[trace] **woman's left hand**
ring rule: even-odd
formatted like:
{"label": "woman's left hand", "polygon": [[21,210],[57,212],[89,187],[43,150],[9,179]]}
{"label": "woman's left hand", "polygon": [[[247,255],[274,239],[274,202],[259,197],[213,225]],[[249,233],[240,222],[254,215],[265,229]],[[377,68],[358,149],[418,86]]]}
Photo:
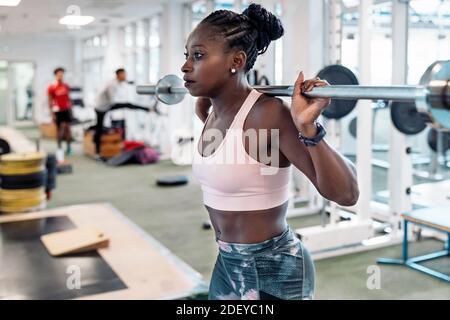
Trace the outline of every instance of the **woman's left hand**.
{"label": "woman's left hand", "polygon": [[301,71],[295,83],[292,99],[291,108],[291,115],[298,130],[306,136],[314,136],[316,129],[314,123],[320,115],[323,110],[328,106],[331,100],[330,98],[309,98],[303,95],[303,93],[309,92],[315,87],[322,87],[330,85],[326,80],[322,80],[318,78],[305,81],[303,71]]}

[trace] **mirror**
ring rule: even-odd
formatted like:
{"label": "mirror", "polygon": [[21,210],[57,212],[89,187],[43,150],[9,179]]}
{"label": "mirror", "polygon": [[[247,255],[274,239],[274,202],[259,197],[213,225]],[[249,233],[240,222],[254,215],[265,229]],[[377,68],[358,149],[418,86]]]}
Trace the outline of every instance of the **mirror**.
{"label": "mirror", "polygon": [[10,83],[11,107],[13,120],[14,122],[29,121],[33,119],[33,109],[34,87],[35,65],[31,62],[10,62],[9,65]]}

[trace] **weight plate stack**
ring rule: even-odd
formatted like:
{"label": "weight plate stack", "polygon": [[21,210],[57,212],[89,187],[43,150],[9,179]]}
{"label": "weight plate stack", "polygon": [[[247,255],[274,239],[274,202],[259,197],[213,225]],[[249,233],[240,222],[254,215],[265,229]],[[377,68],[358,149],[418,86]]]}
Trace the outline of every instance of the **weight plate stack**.
{"label": "weight plate stack", "polygon": [[46,195],[45,191],[47,182],[46,155],[40,151],[35,153],[13,154],[4,155],[0,157],[0,212],[9,213],[16,213],[36,210],[45,207],[46,201]]}

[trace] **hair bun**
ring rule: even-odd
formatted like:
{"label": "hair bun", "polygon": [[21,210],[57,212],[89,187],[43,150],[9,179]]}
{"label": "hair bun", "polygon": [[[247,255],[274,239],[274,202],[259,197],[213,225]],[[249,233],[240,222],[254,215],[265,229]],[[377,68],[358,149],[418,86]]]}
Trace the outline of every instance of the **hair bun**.
{"label": "hair bun", "polygon": [[252,23],[258,31],[257,48],[260,54],[264,53],[267,49],[271,41],[277,40],[284,35],[284,29],[280,19],[260,5],[252,3],[248,8],[244,10],[243,15],[247,16]]}

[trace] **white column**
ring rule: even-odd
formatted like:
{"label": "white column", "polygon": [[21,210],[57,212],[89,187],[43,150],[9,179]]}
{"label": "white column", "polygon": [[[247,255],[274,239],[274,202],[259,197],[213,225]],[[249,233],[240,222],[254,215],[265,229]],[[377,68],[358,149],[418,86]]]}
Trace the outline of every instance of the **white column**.
{"label": "white column", "polygon": [[107,31],[108,46],[105,49],[105,53],[103,67],[103,78],[108,80],[114,78],[114,72],[119,68],[124,67],[126,68],[128,66],[124,66],[123,52],[124,42],[124,33],[122,29],[118,27],[110,27]]}
{"label": "white column", "polygon": [[282,21],[285,27],[284,46],[283,53],[284,57],[283,74],[283,84],[293,84],[301,70],[304,71],[306,78],[314,77],[323,66],[324,46],[323,38],[324,34],[324,30],[323,19],[319,18],[323,16],[323,5],[322,1],[312,0],[298,0],[294,1],[285,1],[283,4],[283,14]]}
{"label": "white column", "polygon": [[[408,137],[398,131],[391,123],[390,128],[389,177],[388,175],[390,196],[389,199],[390,212],[393,222],[397,223],[400,219],[399,215],[403,212],[411,210],[411,204],[410,197],[407,193],[407,189],[412,186],[412,166],[411,155],[406,154],[406,149],[411,146]],[[408,21],[408,2],[393,1],[392,12],[392,40],[393,44],[392,57],[392,85],[406,84],[407,80]],[[395,231],[397,226],[392,229]]]}
{"label": "white column", "polygon": [[[357,105],[357,152],[356,165],[358,176],[358,182],[360,193],[359,200],[357,206],[357,214],[359,219],[364,220],[369,219],[370,208],[370,204],[372,196],[372,167],[371,163],[372,155],[372,139],[371,135],[372,129],[372,110],[371,112],[372,101],[360,100]],[[359,81],[361,85],[370,85],[371,81],[371,43],[372,21],[372,0],[361,0],[359,10]]]}
{"label": "white column", "polygon": [[[182,78],[181,68],[184,62],[185,40],[185,25],[181,20],[184,12],[182,3],[169,2],[164,4],[162,13],[161,24],[161,75],[174,74]],[[181,103],[167,107],[169,115],[166,125],[166,131],[162,143],[161,149],[164,154],[170,154],[171,148],[171,141],[173,133],[179,129],[183,129],[192,130],[193,126],[193,117],[192,110],[189,106],[189,99],[187,95]]]}

